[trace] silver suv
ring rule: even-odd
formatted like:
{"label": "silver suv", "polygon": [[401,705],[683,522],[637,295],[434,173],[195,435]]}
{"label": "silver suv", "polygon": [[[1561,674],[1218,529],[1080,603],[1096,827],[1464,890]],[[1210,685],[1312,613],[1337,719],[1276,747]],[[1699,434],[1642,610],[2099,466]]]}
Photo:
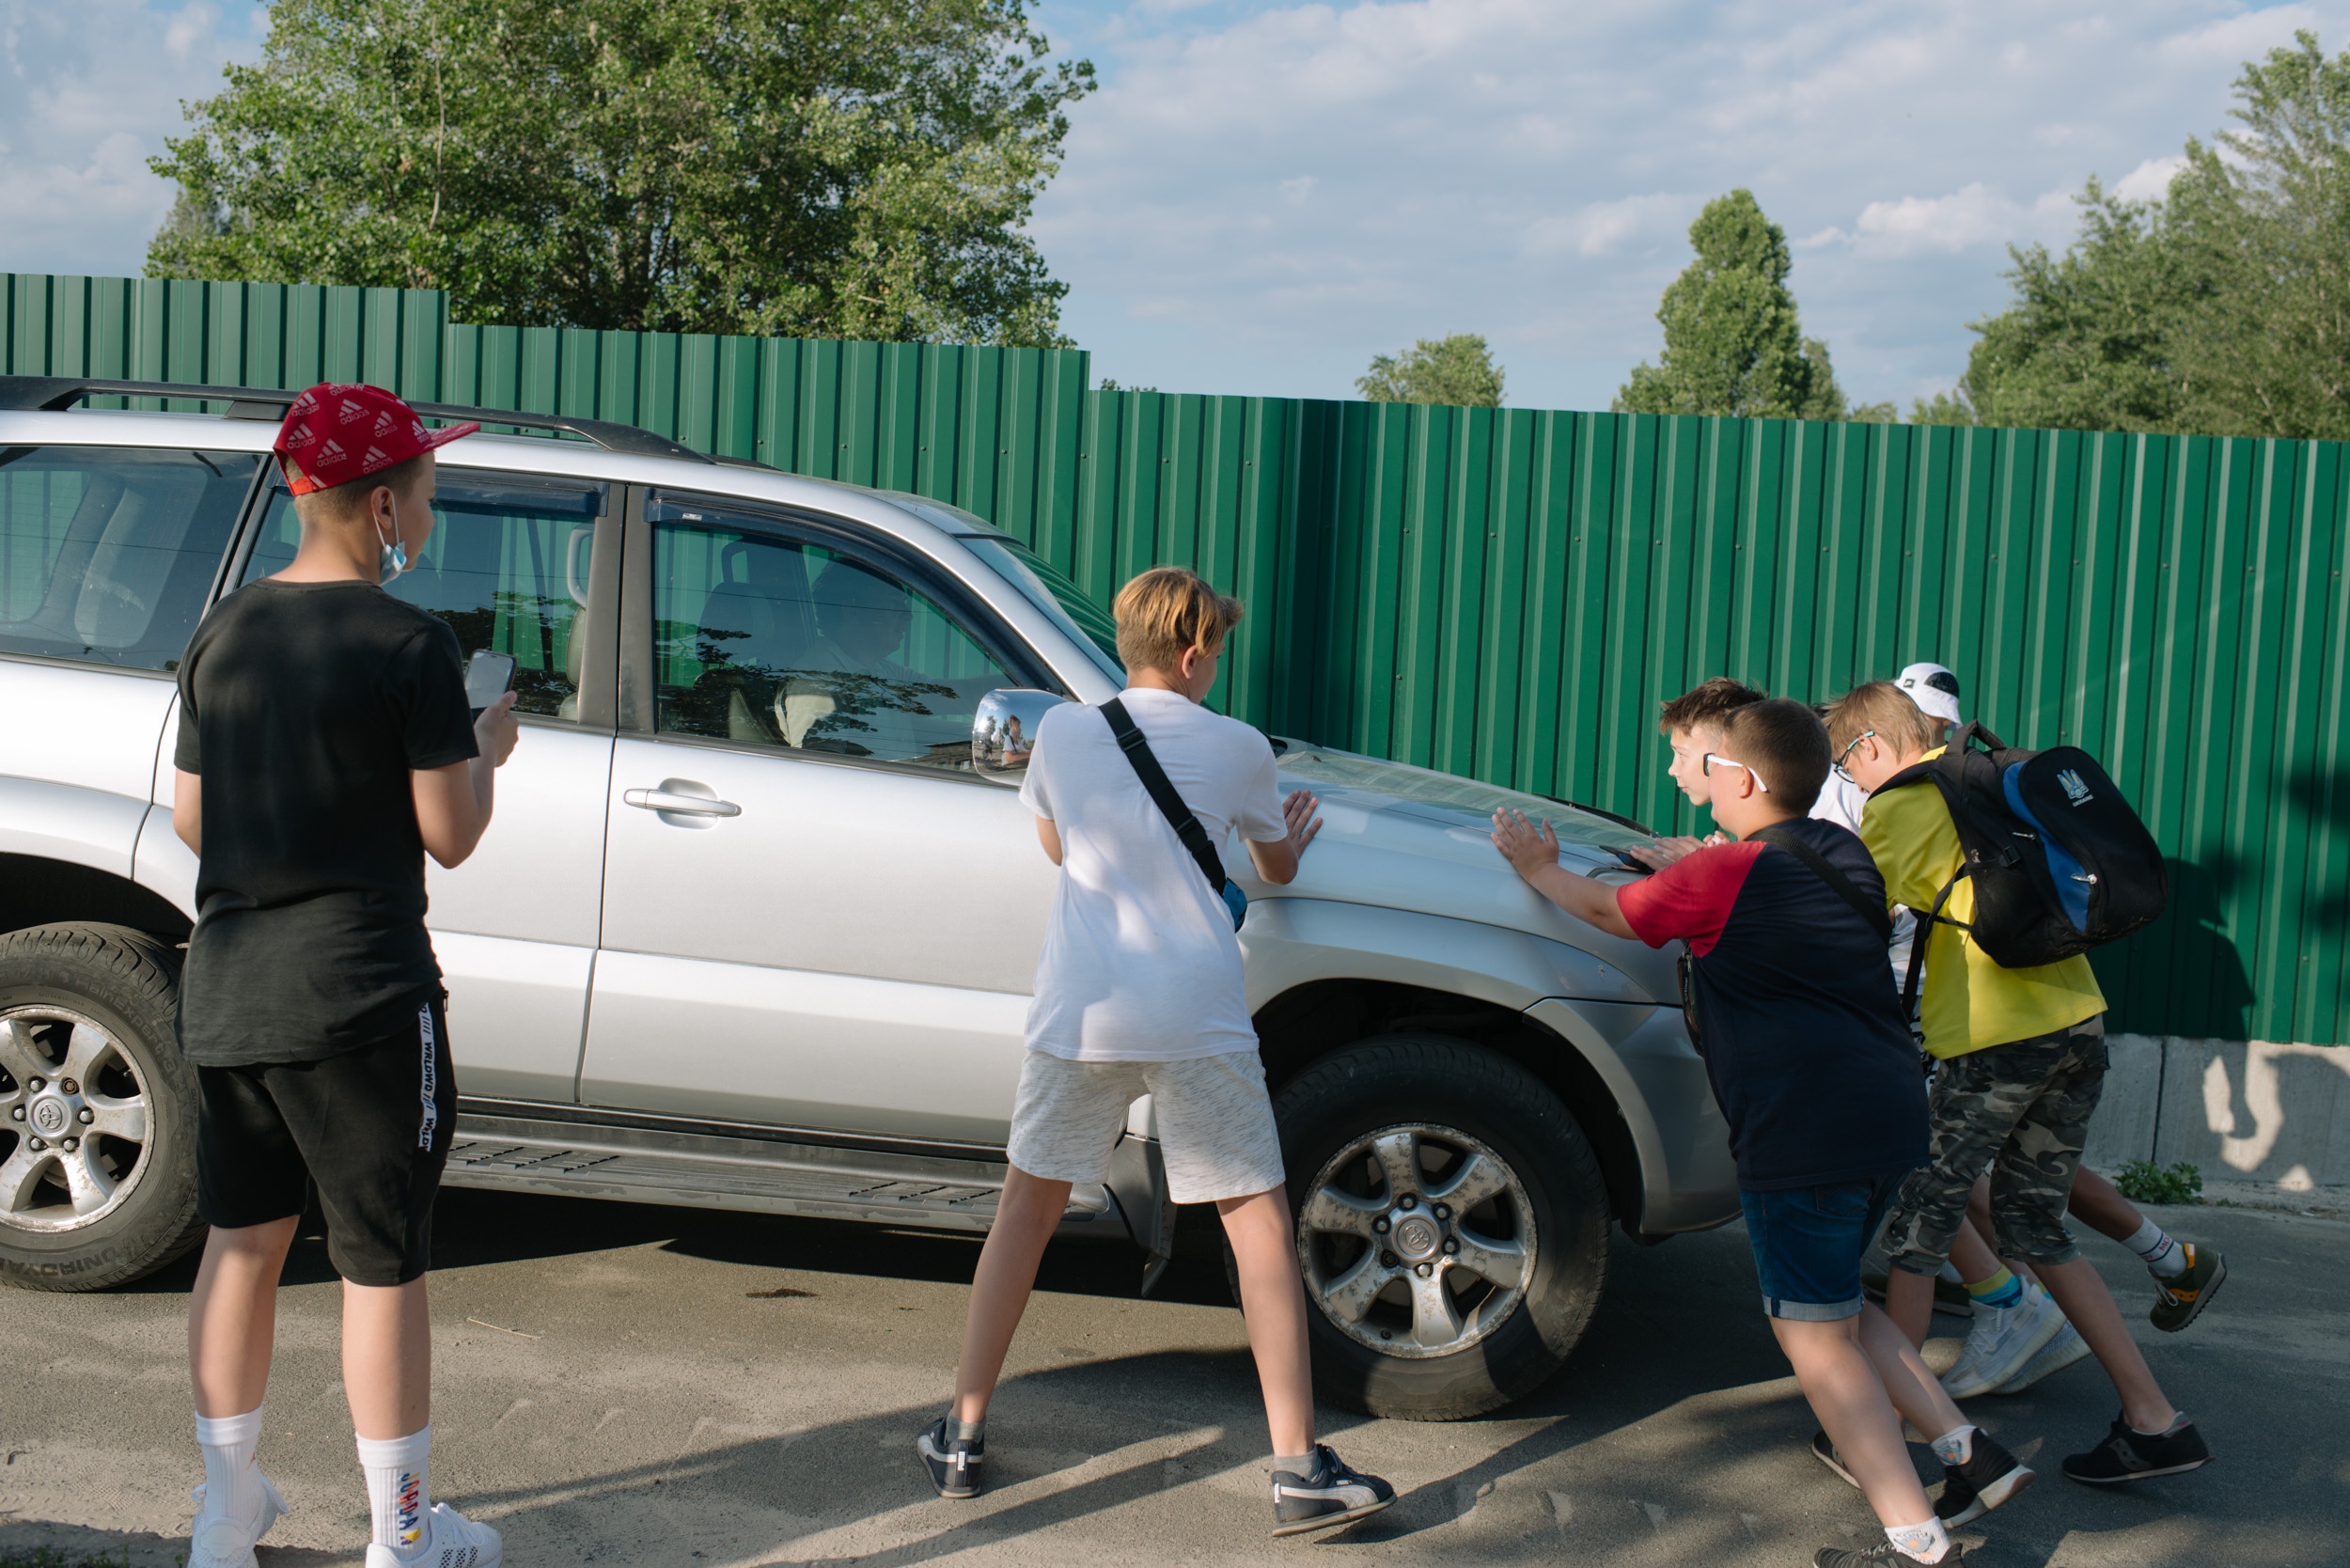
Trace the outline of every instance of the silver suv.
{"label": "silver suv", "polygon": [[[632,426],[425,406],[528,434],[475,436],[441,453],[437,532],[392,592],[446,619],[465,647],[513,654],[524,730],[480,851],[429,885],[464,1092],[450,1184],[981,1231],[996,1200],[1029,986],[1055,879],[1010,783],[1042,704],[1105,699],[1123,684],[1104,612],[1016,540],[949,506],[712,459]],[[1528,1393],[1568,1356],[1604,1288],[1611,1218],[1642,1242],[1721,1223],[1737,1211],[1725,1130],[1684,1028],[1672,959],[1572,921],[1528,890],[1489,846],[1486,818],[1504,803],[1551,817],[1575,867],[1611,876],[1637,829],[1601,813],[1294,740],[1277,739],[1284,783],[1320,793],[1327,826],[1291,886],[1248,886],[1247,986],[1277,1106],[1324,1393],[1385,1416],[1465,1418]],[[0,377],[0,1278],[35,1289],[99,1290],[151,1272],[195,1243],[192,1073],[174,1044],[175,980],[197,869],[168,820],[177,659],[208,604],[290,558],[296,524],[267,452],[289,392]],[[1109,1182],[1073,1195],[1062,1232],[1139,1247],[1148,1290],[1172,1247],[1173,1222],[1147,1099],[1135,1105]],[[223,413],[130,413],[80,406],[113,394],[204,400]]]}

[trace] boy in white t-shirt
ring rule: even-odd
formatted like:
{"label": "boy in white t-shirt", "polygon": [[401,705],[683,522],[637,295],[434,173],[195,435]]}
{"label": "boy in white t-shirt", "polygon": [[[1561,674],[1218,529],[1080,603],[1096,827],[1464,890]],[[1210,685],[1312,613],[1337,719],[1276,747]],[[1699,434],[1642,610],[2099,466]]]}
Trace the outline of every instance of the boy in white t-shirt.
{"label": "boy in white t-shirt", "polygon": [[[1022,798],[1036,814],[1039,840],[1062,873],[1038,970],[999,1206],[977,1268],[951,1408],[917,1437],[917,1451],[942,1497],[971,1497],[980,1492],[984,1416],[1048,1240],[1059,1225],[1073,1184],[1101,1182],[1136,1098],[1152,1095],[1171,1197],[1179,1203],[1214,1202],[1231,1244],[1275,1451],[1276,1535],[1301,1533],[1358,1519],[1393,1502],[1389,1483],[1351,1470],[1316,1439],[1305,1309],[1278,1139],[1246,996],[1233,914],[1153,799],[1099,709],[1072,705],[1052,709],[1039,725]],[[1242,606],[1183,568],[1157,567],[1130,581],[1115,601],[1119,650],[1131,682],[1119,699],[1185,806],[1219,848],[1237,829],[1262,881],[1286,885],[1319,828],[1315,798],[1301,790],[1280,797],[1271,745],[1255,729],[1200,707]]]}

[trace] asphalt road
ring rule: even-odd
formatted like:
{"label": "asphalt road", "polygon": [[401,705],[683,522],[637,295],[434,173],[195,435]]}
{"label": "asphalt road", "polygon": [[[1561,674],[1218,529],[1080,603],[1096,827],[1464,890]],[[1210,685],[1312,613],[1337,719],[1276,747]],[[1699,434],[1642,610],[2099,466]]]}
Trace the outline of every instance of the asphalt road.
{"label": "asphalt road", "polygon": [[[1498,1418],[1448,1425],[1381,1422],[1327,1411],[1325,1436],[1404,1493],[1387,1513],[1320,1541],[1268,1540],[1263,1433],[1238,1314],[1225,1305],[1220,1262],[1203,1248],[1178,1262],[1159,1298],[1136,1300],[1136,1255],[1071,1246],[1053,1254],[990,1422],[992,1493],[974,1504],[936,1500],[908,1448],[947,1393],[975,1243],[838,1225],[452,1191],[438,1216],[434,1494],[500,1526],[511,1563],[1124,1564],[1272,1562],[1804,1564],[1819,1544],[1875,1538],[1865,1504],[1804,1451],[1812,1425],[1760,1318],[1743,1234],[1733,1230],[1615,1252],[1610,1293],[1576,1358],[1545,1390]],[[2111,1496],[2064,1482],[2054,1462],[2101,1435],[2115,1402],[2091,1361],[2020,1397],[1976,1402],[1977,1419],[2044,1472],[2037,1487],[1967,1534],[1970,1564],[2311,1565],[2350,1561],[2350,1458],[2342,1444],[2350,1225],[2329,1219],[2208,1207],[2163,1213],[2167,1225],[2227,1251],[2232,1278],[2204,1320],[2184,1335],[2139,1334],[2173,1398],[2201,1420],[2221,1461],[2201,1473]],[[84,1297],[0,1293],[0,1559],[44,1545],[175,1563],[199,1474],[181,1362],[190,1262],[129,1291]],[[259,1554],[265,1568],[352,1559],[365,1542],[365,1508],[337,1370],[337,1291],[318,1240],[306,1236],[290,1265],[262,1462],[295,1506]],[[2135,1259],[2100,1241],[2092,1254],[2137,1315],[2151,1294]]]}

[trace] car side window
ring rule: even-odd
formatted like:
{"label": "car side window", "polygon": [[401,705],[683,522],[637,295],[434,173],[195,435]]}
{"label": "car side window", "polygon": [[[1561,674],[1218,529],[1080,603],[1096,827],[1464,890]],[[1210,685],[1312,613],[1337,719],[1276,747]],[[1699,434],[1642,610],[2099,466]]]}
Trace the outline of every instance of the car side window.
{"label": "car side window", "polygon": [[259,461],[256,454],[118,447],[22,447],[0,449],[0,651],[160,672],[175,669],[200,617]]}
{"label": "car side window", "polygon": [[957,618],[886,560],[811,537],[664,504],[656,506],[653,538],[654,651],[657,730],[969,772],[971,725],[980,698],[992,688],[1022,684]]}
{"label": "car side window", "polygon": [[[464,655],[485,649],[515,657],[516,712],[575,721],[589,629],[589,569],[596,536],[607,511],[607,487],[600,483],[478,473],[442,466],[436,476],[435,527],[421,552],[385,591],[439,617],[454,630]],[[249,582],[280,571],[293,559],[300,530],[290,499],[282,487],[275,489],[241,581]]]}

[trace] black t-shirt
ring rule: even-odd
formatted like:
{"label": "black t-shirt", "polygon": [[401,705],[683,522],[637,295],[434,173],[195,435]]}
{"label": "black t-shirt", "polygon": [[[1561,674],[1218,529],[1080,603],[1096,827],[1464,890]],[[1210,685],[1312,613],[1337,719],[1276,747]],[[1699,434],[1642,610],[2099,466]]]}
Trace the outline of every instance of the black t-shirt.
{"label": "black t-shirt", "polygon": [[477,756],[456,636],[443,621],[363,582],[288,583],[264,578],[232,593],[207,615],[190,643],[179,674],[181,709],[175,766],[201,776],[202,853],[196,890],[198,913],[182,980],[180,1037],[193,1061],[216,1066],[322,1059],[384,1039],[441,985],[427,931],[423,852],[410,775]]}
{"label": "black t-shirt", "polygon": [[[1729,1125],[1741,1186],[1752,1191],[1829,1184],[1894,1173],[1925,1164],[1928,1146],[1927,1101],[1918,1054],[1902,1018],[1884,942],[1859,912],[1796,855],[1752,839],[1697,851],[1659,873],[1619,889],[1619,907],[1635,933],[1652,948],[1686,939],[1693,954],[1692,1007],[1713,1089]],[[1805,818],[1776,824],[1811,846],[1869,898],[1883,903],[1883,881],[1862,841],[1839,824]]]}

